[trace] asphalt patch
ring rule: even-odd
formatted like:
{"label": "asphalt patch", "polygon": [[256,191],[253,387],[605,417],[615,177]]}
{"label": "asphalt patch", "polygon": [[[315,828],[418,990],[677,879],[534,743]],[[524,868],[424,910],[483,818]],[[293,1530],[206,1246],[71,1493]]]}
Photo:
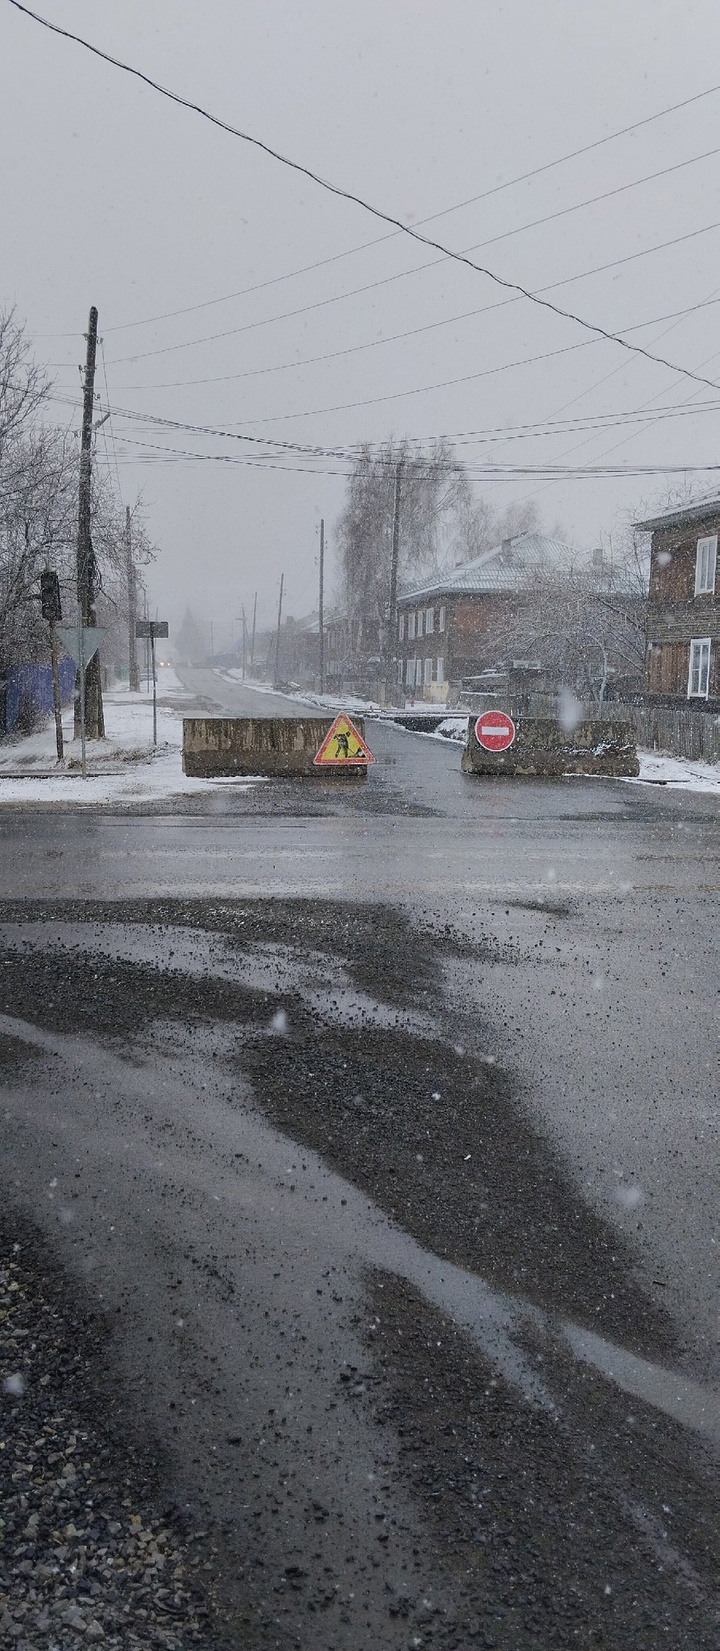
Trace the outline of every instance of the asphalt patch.
{"label": "asphalt patch", "polygon": [[[371,1279],[365,1335],[372,1371],[347,1384],[348,1402],[371,1406],[374,1419],[398,1435],[397,1477],[411,1489],[436,1537],[441,1555],[457,1576],[458,1623],[431,1619],[432,1644],[495,1648],[499,1651],[546,1651],[555,1646],[603,1647],[603,1651],[653,1651],[663,1644],[675,1651],[716,1651],[719,1607],[713,1464],[694,1439],[636,1399],[630,1400],[595,1373],[570,1361],[560,1373],[564,1395],[560,1419],[529,1405],[488,1365],[472,1340],[405,1282],[380,1272]],[[547,1374],[547,1359],[563,1356],[539,1346],[533,1351],[540,1375]],[[400,1590],[395,1609],[408,1613],[416,1602]]]}
{"label": "asphalt patch", "polygon": [[[677,1347],[672,1320],[636,1282],[632,1247],[580,1194],[568,1169],[527,1112],[514,1075],[441,1041],[414,1036],[399,1027],[345,1026],[340,1013],[319,1018],[299,996],[163,971],[160,937],[157,967],[84,954],[80,949],[14,952],[15,967],[3,969],[0,1009],[49,1030],[114,1037],[128,1046],[155,1021],[179,1021],[186,1028],[233,1022],[242,1032],[236,1059],[262,1110],[285,1133],[318,1153],[427,1248],[495,1285],[653,1358],[664,1358]],[[321,949],[344,963],[355,983],[389,1005],[439,1006],[439,961],[444,952],[467,946],[447,931],[436,937],[416,930],[391,908],[271,901],[247,903],[172,902],[174,920],[229,934],[240,950],[270,940]],[[168,921],[168,903],[41,903],[48,916],[102,920]],[[266,1037],[269,1021],[278,1008],[286,1011],[288,1035]],[[40,915],[36,902],[24,904],[27,917]],[[6,904],[0,917],[15,915]]]}

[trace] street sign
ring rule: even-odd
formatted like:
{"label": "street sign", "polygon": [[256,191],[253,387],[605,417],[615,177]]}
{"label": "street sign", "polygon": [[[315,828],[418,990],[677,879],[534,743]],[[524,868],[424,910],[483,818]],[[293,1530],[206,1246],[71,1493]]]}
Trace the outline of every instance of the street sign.
{"label": "street sign", "polygon": [[367,765],[375,761],[361,735],[347,716],[341,712],[337,717],[326,735],[313,761],[315,766],[325,766],[342,767]]}
{"label": "street sign", "polygon": [[160,638],[167,638],[169,634],[168,622],[144,620],[137,620],[135,630],[136,639],[145,639],[154,640]]}
{"label": "street sign", "polygon": [[502,752],[511,746],[516,736],[516,728],[512,719],[507,713],[492,710],[481,715],[475,723],[475,735],[480,746],[490,752]]}
{"label": "street sign", "polygon": [[66,650],[79,666],[82,661],[86,667],[99,648],[105,629],[101,627],[83,627],[81,632],[79,627],[58,627],[56,631],[57,636]]}

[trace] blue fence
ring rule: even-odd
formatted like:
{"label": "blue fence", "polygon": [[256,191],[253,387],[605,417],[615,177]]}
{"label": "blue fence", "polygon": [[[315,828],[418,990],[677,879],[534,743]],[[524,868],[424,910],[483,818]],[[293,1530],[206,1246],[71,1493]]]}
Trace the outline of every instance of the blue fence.
{"label": "blue fence", "polygon": [[[52,669],[50,665],[25,664],[11,667],[4,678],[4,731],[7,735],[13,732],[22,716],[26,714],[39,717],[53,713]],[[73,698],[76,669],[74,661],[65,656],[59,662],[60,691],[62,704],[66,704]],[[0,713],[2,709],[2,687],[0,683]],[[0,716],[0,733],[4,732]]]}

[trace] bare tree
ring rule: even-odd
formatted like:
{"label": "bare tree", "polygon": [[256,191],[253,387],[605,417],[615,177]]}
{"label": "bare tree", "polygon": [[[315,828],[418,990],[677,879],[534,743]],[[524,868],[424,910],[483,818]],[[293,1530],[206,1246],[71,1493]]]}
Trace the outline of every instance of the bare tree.
{"label": "bare tree", "polygon": [[642,567],[631,558],[613,566],[598,560],[594,566],[571,561],[562,566],[533,568],[522,577],[519,590],[509,606],[505,622],[493,635],[494,664],[520,657],[537,662],[558,686],[570,687],[580,698],[602,706],[613,678],[640,679],[644,663],[647,589]]}
{"label": "bare tree", "polygon": [[20,439],[34,424],[39,411],[47,399],[49,392],[49,382],[44,372],[32,361],[29,344],[23,326],[17,321],[14,310],[0,314],[0,456],[9,442]]}
{"label": "bare tree", "polygon": [[348,488],[347,500],[338,524],[340,559],[341,604],[347,616],[349,657],[357,661],[382,652],[384,628],[389,610],[394,486],[397,466],[402,463],[402,500],[398,583],[468,560],[491,543],[491,512],[474,498],[466,471],[445,442],[439,440],[424,452],[412,449],[407,441],[396,443],[391,439],[377,450],[365,445],[358,454]]}
{"label": "bare tree", "polygon": [[[68,619],[74,623],[77,605],[75,554],[77,527],[78,448],[75,434],[55,429],[44,420],[48,391],[46,376],[33,364],[24,332],[12,313],[0,317],[0,679],[14,663],[45,661],[50,642],[39,604],[40,573],[48,566],[59,575],[62,602]],[[91,528],[100,603],[100,622],[110,633],[127,622],[125,531],[124,513],[107,476],[94,467]],[[155,556],[139,502],[134,511],[134,557],[141,565]]]}

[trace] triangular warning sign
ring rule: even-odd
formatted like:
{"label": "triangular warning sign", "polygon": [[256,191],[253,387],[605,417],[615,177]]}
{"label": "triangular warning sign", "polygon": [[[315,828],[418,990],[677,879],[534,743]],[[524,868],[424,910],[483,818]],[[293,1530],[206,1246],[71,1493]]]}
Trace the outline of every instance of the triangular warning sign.
{"label": "triangular warning sign", "polygon": [[314,759],[314,766],[330,766],[367,765],[375,761],[363,739],[351,721],[344,713],[339,713],[324,739]]}

